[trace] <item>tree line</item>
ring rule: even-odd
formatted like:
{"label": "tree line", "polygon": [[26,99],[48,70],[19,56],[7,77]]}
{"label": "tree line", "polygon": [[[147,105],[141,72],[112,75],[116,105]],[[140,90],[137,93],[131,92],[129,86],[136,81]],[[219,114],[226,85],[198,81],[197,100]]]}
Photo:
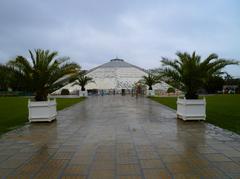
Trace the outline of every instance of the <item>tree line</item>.
{"label": "tree line", "polygon": [[[37,49],[33,51],[29,50],[30,60],[27,58],[22,56],[18,56],[13,60],[11,60],[5,64],[0,64],[0,91],[20,91],[28,93],[34,93],[36,100],[46,100],[48,94],[63,86],[67,83],[76,80],[83,90],[85,90],[85,85],[93,79],[85,76],[86,72],[76,63],[70,61],[69,57],[59,57],[57,51],[51,52],[48,50]],[[220,59],[217,54],[210,54],[207,58],[202,60],[201,57],[194,52],[190,54],[186,52],[176,52],[177,59],[162,58],[161,62],[162,64],[162,68],[160,68],[149,70],[149,75],[144,77],[143,78],[144,83],[149,86],[150,91],[152,89],[152,85],[158,83],[162,80],[176,88],[182,90],[190,98],[196,98],[200,91],[204,93],[216,93],[223,90],[223,86],[226,85],[230,86],[233,85],[237,86],[236,92],[240,92],[240,79],[231,77],[230,75],[222,71],[223,68],[228,65],[236,65],[240,63],[233,60]]]}

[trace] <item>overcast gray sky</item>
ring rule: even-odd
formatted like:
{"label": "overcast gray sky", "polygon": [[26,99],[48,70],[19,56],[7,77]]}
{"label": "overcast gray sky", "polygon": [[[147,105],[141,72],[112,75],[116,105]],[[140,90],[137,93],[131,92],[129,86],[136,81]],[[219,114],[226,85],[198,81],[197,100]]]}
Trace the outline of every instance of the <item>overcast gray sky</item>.
{"label": "overcast gray sky", "polygon": [[[29,56],[27,50],[38,48],[54,50],[58,50],[61,56],[69,56],[74,61],[78,62],[84,69],[88,69],[104,63],[117,56],[133,64],[147,69],[150,68],[160,67],[161,56],[173,58],[176,51],[186,51],[191,52],[195,50],[204,57],[213,52],[219,54],[220,57],[235,59],[240,59],[240,0],[138,0],[49,0],[0,0],[0,62],[4,63],[17,55]],[[228,67],[226,70],[231,74],[236,76],[240,76],[240,67]]]}

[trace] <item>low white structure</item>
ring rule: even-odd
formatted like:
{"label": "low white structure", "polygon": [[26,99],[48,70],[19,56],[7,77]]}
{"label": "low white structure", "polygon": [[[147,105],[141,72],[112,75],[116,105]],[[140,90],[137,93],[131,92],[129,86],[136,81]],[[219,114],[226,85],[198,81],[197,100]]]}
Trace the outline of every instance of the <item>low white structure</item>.
{"label": "low white structure", "polygon": [[177,118],[179,118],[185,120],[205,120],[206,118],[206,102],[205,98],[203,99],[192,99],[178,98],[177,101]]}
{"label": "low white structure", "polygon": [[87,97],[88,95],[88,91],[87,90],[83,91],[80,90],[79,92],[79,96],[82,97]]}
{"label": "low white structure", "polygon": [[52,100],[49,99],[48,101],[31,101],[30,98],[28,102],[29,116],[29,121],[32,122],[51,122],[51,121],[56,119],[57,114],[56,105],[56,99]]}
{"label": "low white structure", "polygon": [[[86,76],[93,78],[94,83],[90,83],[85,86],[86,89],[89,93],[94,94],[118,94],[123,92],[126,94],[131,93],[135,85],[138,81],[142,79],[143,76],[148,75],[146,70],[143,69],[134,65],[128,63],[121,59],[113,59],[108,62],[104,64],[92,69],[87,72]],[[78,85],[73,85],[74,83],[75,82],[68,84],[52,93],[53,94],[57,95],[61,94],[61,90],[64,89],[68,89],[71,95],[72,94],[78,94],[78,92],[76,92],[81,90],[81,87]],[[161,82],[161,83],[154,85],[152,95],[156,91],[158,91],[158,93],[164,92],[168,91],[167,90],[170,86],[164,82]]]}
{"label": "low white structure", "polygon": [[153,90],[147,90],[147,96],[154,96],[155,95],[155,91]]}

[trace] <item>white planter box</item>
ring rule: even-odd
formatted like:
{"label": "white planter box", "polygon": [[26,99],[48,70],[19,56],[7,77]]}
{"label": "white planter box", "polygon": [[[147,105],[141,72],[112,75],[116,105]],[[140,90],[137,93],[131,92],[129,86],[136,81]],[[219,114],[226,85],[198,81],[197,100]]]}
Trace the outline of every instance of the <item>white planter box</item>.
{"label": "white planter box", "polygon": [[79,91],[79,96],[82,97],[87,97],[88,95],[87,89],[86,91]]}
{"label": "white planter box", "polygon": [[184,120],[205,120],[206,118],[206,102],[205,98],[203,99],[185,99],[178,98],[177,101],[177,117]]}
{"label": "white planter box", "polygon": [[155,91],[153,90],[147,90],[147,96],[155,96]]}
{"label": "white planter box", "polygon": [[57,114],[56,105],[56,100],[54,99],[55,100],[41,101],[28,101],[29,117],[29,121],[32,122],[51,122],[51,121],[56,119]]}

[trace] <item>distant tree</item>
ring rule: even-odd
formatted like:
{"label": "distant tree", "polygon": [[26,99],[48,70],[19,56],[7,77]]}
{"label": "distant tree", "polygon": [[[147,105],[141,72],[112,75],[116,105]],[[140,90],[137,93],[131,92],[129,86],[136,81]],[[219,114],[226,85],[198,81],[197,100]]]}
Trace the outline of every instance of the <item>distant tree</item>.
{"label": "distant tree", "polygon": [[227,74],[224,79],[224,85],[233,86],[237,86],[236,91],[234,92],[239,93],[240,93],[240,78],[234,78],[228,74]]}
{"label": "distant tree", "polygon": [[94,82],[93,79],[93,78],[86,76],[86,71],[81,71],[75,78],[76,81],[75,82],[73,85],[80,85],[81,87],[81,91],[85,91],[85,86],[89,83]]}
{"label": "distant tree", "polygon": [[231,75],[227,74],[224,78],[224,85],[236,85],[240,86],[240,78],[233,78]]}
{"label": "distant tree", "polygon": [[208,79],[204,86],[204,87],[207,92],[207,93],[212,94],[219,92],[217,91],[222,91],[224,83],[224,80],[221,76],[217,75],[218,76],[213,76]]}
{"label": "distant tree", "polygon": [[19,73],[13,68],[3,64],[0,64],[0,90],[3,91],[7,91],[10,87],[13,90],[24,90],[23,86],[22,85],[22,77],[21,73]]}
{"label": "distant tree", "polygon": [[0,64],[0,90],[3,91],[7,91],[7,90],[10,85],[10,81],[9,70],[10,70],[6,65]]}
{"label": "distant tree", "polygon": [[149,88],[147,89],[152,90],[152,86],[158,83],[161,83],[160,77],[151,73],[148,73],[148,75],[142,77],[144,78],[141,80],[141,82],[149,87]]}

